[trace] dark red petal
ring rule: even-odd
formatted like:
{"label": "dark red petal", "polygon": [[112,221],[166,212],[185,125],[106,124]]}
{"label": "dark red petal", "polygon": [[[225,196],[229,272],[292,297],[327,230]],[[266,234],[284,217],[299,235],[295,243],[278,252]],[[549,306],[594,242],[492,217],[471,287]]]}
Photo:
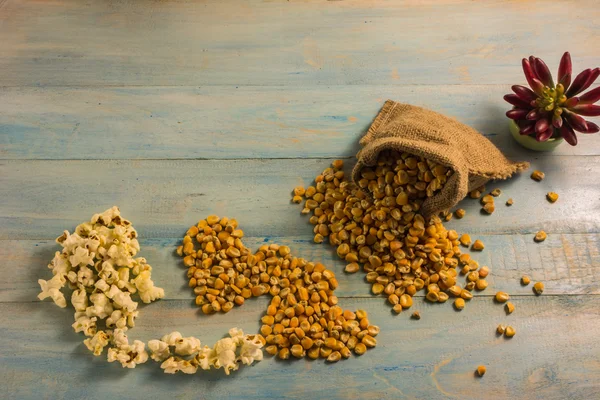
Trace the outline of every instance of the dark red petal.
{"label": "dark red petal", "polygon": [[579,104],[580,99],[577,97],[571,97],[573,98],[569,98],[564,104],[564,107],[569,108],[574,107],[578,104]]}
{"label": "dark red petal", "polygon": [[583,132],[587,130],[587,124],[585,119],[578,115],[566,109],[563,109],[563,116],[569,123],[572,127],[573,129],[578,131]]}
{"label": "dark red petal", "polygon": [[513,105],[519,108],[521,108],[525,109],[530,108],[530,106],[529,102],[518,97],[517,95],[513,94],[508,94],[504,96],[504,100]]}
{"label": "dark red petal", "polygon": [[565,89],[566,90],[569,86],[571,82],[571,74],[567,74],[558,82],[562,84]]}
{"label": "dark red petal", "polygon": [[534,123],[530,123],[532,124],[520,128],[520,134],[523,135],[529,135],[535,132],[535,125]]}
{"label": "dark red petal", "polygon": [[531,120],[537,120],[542,117],[543,114],[537,109],[532,109],[534,110],[529,111],[527,115],[526,114],[526,119]]}
{"label": "dark red petal", "polygon": [[584,132],[582,133],[589,134],[596,133],[600,131],[600,127],[596,124],[590,121],[587,121],[586,120],[588,129]]}
{"label": "dark red petal", "polygon": [[543,118],[538,120],[535,126],[535,131],[538,133],[544,132],[550,128],[550,125],[547,119]]}
{"label": "dark red petal", "polygon": [[586,93],[579,97],[580,101],[579,105],[580,104],[592,104],[600,100],[600,87],[598,87]]}
{"label": "dark red petal", "polygon": [[522,110],[519,108],[512,108],[514,109],[506,111],[506,116],[511,119],[525,119],[529,110]]}
{"label": "dark red petal", "polygon": [[536,140],[540,142],[542,142],[546,141],[552,136],[553,132],[553,128],[551,126],[550,128],[544,131],[536,133]]}
{"label": "dark red petal", "polygon": [[570,110],[580,115],[587,116],[600,116],[600,106],[589,104],[586,104],[582,105],[578,105],[572,108],[570,108]]}
{"label": "dark red petal", "polygon": [[563,83],[563,79],[568,75],[572,75],[572,65],[570,56],[570,52],[565,52],[562,57],[560,61],[558,72],[557,80],[563,84],[567,91],[570,81],[570,76],[568,83]]}
{"label": "dark red petal", "polygon": [[525,57],[522,61],[522,65],[526,79],[533,91],[539,95],[543,94],[542,93],[543,85],[536,77],[531,66],[529,61]]}
{"label": "dark red petal", "polygon": [[592,71],[591,69],[586,69],[579,74],[574,80],[569,89],[566,93],[566,96],[569,98],[574,96],[580,92],[586,83],[589,78]]}
{"label": "dark red petal", "polygon": [[572,128],[569,124],[565,122],[560,130],[560,134],[570,145],[575,146],[577,143],[577,138],[575,133]]}
{"label": "dark red petal", "polygon": [[538,98],[538,95],[532,90],[527,87],[519,85],[514,85],[510,88],[519,96],[519,98],[529,102],[534,101]]}
{"label": "dark red petal", "polygon": [[552,121],[552,125],[556,128],[560,128],[562,125],[563,124],[563,120],[562,116],[554,114],[553,113]]}
{"label": "dark red petal", "polygon": [[539,80],[546,86],[550,87],[554,87],[554,84],[551,73],[544,61],[539,58],[534,58],[533,68]]}
{"label": "dark red petal", "polygon": [[581,92],[585,90],[591,86],[596,80],[600,74],[600,67],[596,67],[598,68],[593,69],[589,77],[584,85],[580,91]]}

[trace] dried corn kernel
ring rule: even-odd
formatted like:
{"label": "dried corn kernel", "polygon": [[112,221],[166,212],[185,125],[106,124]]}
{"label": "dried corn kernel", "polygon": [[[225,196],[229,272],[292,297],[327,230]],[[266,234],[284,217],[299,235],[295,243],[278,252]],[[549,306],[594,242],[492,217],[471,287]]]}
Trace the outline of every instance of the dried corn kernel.
{"label": "dried corn kernel", "polygon": [[420,312],[418,311],[416,311],[412,313],[411,318],[415,319],[416,320],[420,320],[421,318]]}
{"label": "dried corn kernel", "polygon": [[547,238],[547,234],[542,230],[541,230],[537,232],[534,238],[534,241],[538,242],[542,242]]}
{"label": "dried corn kernel", "polygon": [[465,216],[466,212],[464,209],[457,209],[454,213],[456,217],[456,218],[461,219]]}
{"label": "dried corn kernel", "polygon": [[501,335],[505,333],[506,327],[505,325],[502,324],[498,325],[498,326],[496,330],[497,333]]}
{"label": "dried corn kernel", "polygon": [[486,203],[482,208],[487,214],[491,214],[495,211],[495,207],[494,203]]}
{"label": "dried corn kernel", "polygon": [[497,188],[493,190],[490,193],[492,196],[497,197],[501,195],[501,190]]}
{"label": "dried corn kernel", "polygon": [[466,234],[462,234],[459,240],[462,245],[466,247],[468,247],[471,243],[471,239],[470,235]]}
{"label": "dried corn kernel", "polygon": [[462,298],[456,298],[454,302],[454,306],[457,310],[461,310],[464,309],[465,305],[465,300]]}
{"label": "dried corn kernel", "polygon": [[505,305],[506,311],[507,314],[511,314],[514,311],[515,307],[511,302],[507,302]]}
{"label": "dried corn kernel", "polygon": [[545,174],[542,172],[538,170],[534,170],[531,175],[531,179],[538,181],[540,181],[544,179],[545,178]]}
{"label": "dried corn kernel", "polygon": [[496,293],[495,298],[496,301],[502,303],[504,303],[510,299],[510,298],[509,294],[505,292],[500,291]]}
{"label": "dried corn kernel", "polygon": [[511,326],[507,326],[504,333],[505,336],[510,338],[514,336],[516,334],[516,330]]}
{"label": "dried corn kernel", "polygon": [[531,282],[530,278],[528,276],[524,275],[525,276],[522,276],[521,280],[521,284],[526,286],[527,285]]}
{"label": "dried corn kernel", "polygon": [[546,195],[548,201],[552,203],[556,202],[558,199],[558,194],[554,192],[548,192]]}
{"label": "dried corn kernel", "polygon": [[536,282],[533,286],[533,290],[536,295],[540,295],[543,293],[544,289],[544,284],[541,282]]}
{"label": "dried corn kernel", "polygon": [[512,206],[514,203],[513,199],[511,198],[509,198],[506,202],[506,206]]}
{"label": "dried corn kernel", "polygon": [[481,204],[486,205],[484,204],[494,203],[494,200],[492,196],[490,195],[485,195],[481,200]]}
{"label": "dried corn kernel", "polygon": [[484,249],[484,243],[479,240],[475,240],[475,241],[472,246],[472,250],[480,251]]}
{"label": "dried corn kernel", "polygon": [[486,372],[486,367],[482,365],[481,365],[477,367],[477,373],[481,378]]}

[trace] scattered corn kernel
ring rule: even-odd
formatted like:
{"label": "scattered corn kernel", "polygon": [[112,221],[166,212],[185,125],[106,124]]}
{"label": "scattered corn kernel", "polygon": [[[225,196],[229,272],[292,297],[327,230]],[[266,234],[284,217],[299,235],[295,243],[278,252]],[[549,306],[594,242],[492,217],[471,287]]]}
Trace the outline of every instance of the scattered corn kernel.
{"label": "scattered corn kernel", "polygon": [[548,192],[546,195],[548,201],[552,203],[556,202],[558,199],[558,194],[554,192]]}
{"label": "scattered corn kernel", "polygon": [[533,286],[533,290],[536,295],[540,295],[543,293],[544,289],[544,284],[541,282],[536,282]]}
{"label": "scattered corn kernel", "polygon": [[516,333],[515,329],[511,326],[507,326],[504,333],[505,336],[510,338],[514,336]]}
{"label": "scattered corn kernel", "polygon": [[515,307],[512,302],[508,302],[505,304],[506,312],[507,314],[511,314],[514,311]]}
{"label": "scattered corn kernel", "polygon": [[455,217],[459,219],[463,218],[465,216],[466,212],[464,209],[457,209],[454,213]]}
{"label": "scattered corn kernel", "polygon": [[487,214],[491,214],[495,211],[495,207],[494,203],[486,203],[482,208]]}
{"label": "scattered corn kernel", "polygon": [[501,335],[505,333],[506,327],[505,325],[502,324],[498,325],[498,326],[496,330],[497,333]]}
{"label": "scattered corn kernel", "polygon": [[465,305],[465,300],[462,298],[456,298],[454,302],[454,306],[457,310],[461,310],[464,309]]}
{"label": "scattered corn kernel", "polygon": [[497,302],[503,303],[507,302],[510,298],[509,294],[505,292],[500,291],[496,293],[495,298]]}
{"label": "scattered corn kernel", "polygon": [[521,283],[526,286],[526,285],[530,284],[531,281],[529,277],[525,275],[523,275],[521,279]]}
{"label": "scattered corn kernel", "polygon": [[472,246],[472,250],[480,251],[484,249],[485,246],[484,245],[480,240],[475,240],[475,241]]}
{"label": "scattered corn kernel", "polygon": [[531,175],[531,179],[538,181],[540,181],[544,179],[545,178],[545,174],[542,172],[538,170],[534,170]]}
{"label": "scattered corn kernel", "polygon": [[489,267],[485,266],[482,266],[479,270],[479,277],[482,278],[486,278],[488,276],[489,272]]}
{"label": "scattered corn kernel", "polygon": [[416,320],[420,320],[421,318],[420,312],[418,311],[416,311],[412,313],[411,318],[415,319]]}
{"label": "scattered corn kernel", "polygon": [[493,190],[490,193],[492,196],[497,197],[501,195],[501,190],[497,188]]}
{"label": "scattered corn kernel", "polygon": [[488,287],[488,283],[487,281],[483,279],[480,279],[476,281],[476,286],[477,290],[483,290],[487,288]]}
{"label": "scattered corn kernel", "polygon": [[479,365],[477,368],[477,373],[481,378],[486,372],[486,367],[483,365]]}
{"label": "scattered corn kernel", "polygon": [[542,230],[541,230],[537,232],[534,238],[535,241],[538,242],[542,242],[547,238],[547,234]]}
{"label": "scattered corn kernel", "polygon": [[459,240],[462,245],[466,247],[468,247],[471,243],[471,239],[470,235],[466,234],[462,234]]}
{"label": "scattered corn kernel", "polygon": [[292,202],[297,204],[301,203],[303,199],[302,198],[301,196],[295,196],[292,198]]}
{"label": "scattered corn kernel", "polygon": [[511,198],[509,198],[506,202],[506,206],[512,206],[514,203],[513,199]]}

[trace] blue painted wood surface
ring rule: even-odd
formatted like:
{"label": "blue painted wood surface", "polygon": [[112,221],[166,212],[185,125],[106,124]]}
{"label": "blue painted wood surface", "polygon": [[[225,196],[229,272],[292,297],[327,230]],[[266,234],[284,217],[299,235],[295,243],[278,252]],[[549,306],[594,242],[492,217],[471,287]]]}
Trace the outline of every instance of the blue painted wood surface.
{"label": "blue painted wood surface", "polygon": [[[576,70],[599,66],[600,10],[596,1],[313,1],[215,1],[107,2],[0,0],[0,394],[10,399],[190,398],[329,398],[600,399],[600,145],[600,137],[587,134],[576,148],[564,145],[551,154],[530,153],[514,144],[507,130],[502,97],[513,83],[524,83],[518,60],[533,53],[545,59],[554,71],[563,50],[572,52]],[[70,327],[72,312],[37,300],[37,279],[51,274],[46,267],[57,247],[52,240],[61,233],[116,203],[141,234],[142,253],[153,267],[156,282],[166,289],[166,299],[145,307],[130,337],[148,341],[175,328],[210,345],[236,324],[249,332],[257,331],[267,298],[250,301],[226,315],[200,316],[173,251],[185,228],[211,212],[238,218],[247,235],[245,242],[254,249],[262,243],[288,244],[297,255],[327,264],[338,274],[340,304],[349,309],[364,308],[381,328],[377,349],[331,366],[322,362],[265,360],[228,378],[218,372],[191,376],[166,376],[154,363],[129,371],[90,354]],[[350,166],[359,139],[386,98],[427,106],[478,128],[511,158],[528,160],[548,177],[537,184],[526,175],[487,186],[504,190],[495,214],[482,217],[477,200],[464,199],[465,218],[448,222],[446,226],[482,239],[487,247],[476,259],[491,269],[489,288],[475,297],[462,312],[454,312],[450,303],[432,306],[416,295],[414,309],[421,310],[421,321],[410,320],[408,311],[395,317],[383,298],[372,297],[361,273],[348,276],[329,246],[311,244],[312,227],[289,198],[292,187],[308,183],[335,158],[343,157]],[[517,309],[510,317],[491,298],[498,289],[509,292]],[[518,283],[524,273],[547,284],[540,298]],[[508,341],[493,333],[498,323],[512,323],[518,334]],[[543,244],[534,244],[532,236],[541,227],[550,235]],[[552,189],[560,194],[559,202],[550,205],[543,196]],[[489,367],[483,380],[472,375],[480,363]],[[516,201],[510,209],[502,204],[510,196]]]}

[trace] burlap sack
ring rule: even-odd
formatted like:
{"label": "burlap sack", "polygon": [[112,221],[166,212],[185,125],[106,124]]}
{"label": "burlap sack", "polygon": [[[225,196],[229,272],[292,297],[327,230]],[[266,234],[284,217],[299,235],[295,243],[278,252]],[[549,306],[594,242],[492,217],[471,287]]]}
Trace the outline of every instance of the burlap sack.
{"label": "burlap sack", "polygon": [[451,118],[423,108],[388,100],[384,105],[360,143],[363,147],[357,155],[358,161],[352,172],[353,181],[357,182],[360,178],[360,171],[363,167],[375,165],[380,152],[384,150],[394,150],[418,155],[451,168],[454,172],[445,185],[437,194],[425,201],[421,210],[422,214],[427,217],[449,209],[455,205],[467,195],[469,191],[476,189],[491,179],[507,179],[513,174],[529,167],[529,162],[511,162],[487,139],[474,129]]}

